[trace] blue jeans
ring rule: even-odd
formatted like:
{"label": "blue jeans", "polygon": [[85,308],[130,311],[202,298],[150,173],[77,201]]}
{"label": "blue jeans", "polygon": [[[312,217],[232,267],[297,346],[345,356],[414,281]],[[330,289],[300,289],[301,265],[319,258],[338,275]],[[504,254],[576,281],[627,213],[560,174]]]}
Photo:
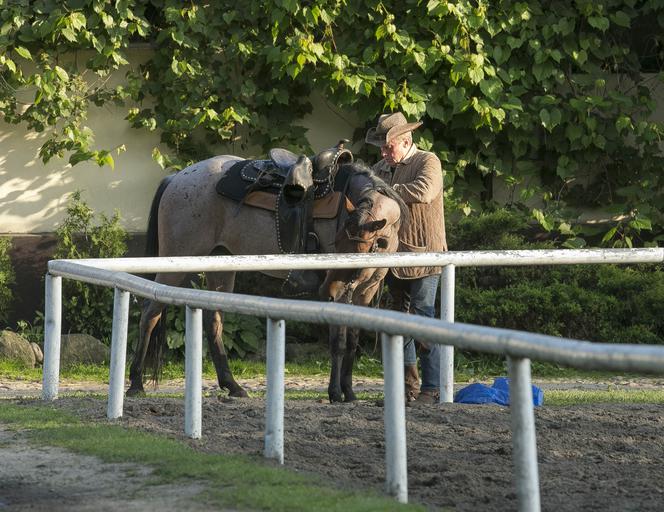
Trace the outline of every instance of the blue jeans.
{"label": "blue jeans", "polygon": [[[396,278],[390,272],[386,281],[394,301],[393,308],[395,310],[433,318],[435,314],[435,305],[436,295],[440,278],[439,274],[428,276],[422,278],[405,280]],[[421,390],[440,390],[440,345],[420,343]],[[404,364],[408,366],[417,364],[416,341],[411,337],[405,339],[404,348]]]}

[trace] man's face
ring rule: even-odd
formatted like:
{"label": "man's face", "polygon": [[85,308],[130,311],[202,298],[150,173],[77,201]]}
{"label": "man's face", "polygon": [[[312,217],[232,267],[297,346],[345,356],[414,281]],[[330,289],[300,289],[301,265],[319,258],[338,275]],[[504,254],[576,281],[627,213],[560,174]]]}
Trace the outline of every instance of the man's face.
{"label": "man's face", "polygon": [[381,146],[381,154],[383,159],[385,159],[386,163],[391,166],[395,165],[403,159],[409,148],[409,142],[405,139],[398,139]]}

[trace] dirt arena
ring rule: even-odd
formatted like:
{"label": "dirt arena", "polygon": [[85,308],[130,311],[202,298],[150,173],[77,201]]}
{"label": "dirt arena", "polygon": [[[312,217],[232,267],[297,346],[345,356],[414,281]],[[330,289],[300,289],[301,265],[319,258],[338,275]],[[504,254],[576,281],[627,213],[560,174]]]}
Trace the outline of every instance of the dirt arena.
{"label": "dirt arena", "polygon": [[[545,390],[545,405],[536,409],[536,421],[542,508],[549,511],[657,511],[664,510],[664,405],[596,404],[567,407],[547,406]],[[409,502],[425,504],[430,510],[482,511],[515,510],[517,505],[512,476],[510,417],[508,408],[488,405],[443,404],[427,408],[408,407],[407,416]],[[380,403],[372,401],[333,405],[313,400],[287,400],[285,414],[285,465],[289,468],[318,474],[342,487],[371,488],[379,492],[383,490],[385,473],[384,460],[383,409]],[[214,393],[203,400],[203,439],[191,441],[184,436],[184,404],[182,399],[154,397],[126,399],[122,424],[184,440],[197,449],[225,453],[241,453],[262,458],[265,404],[262,399],[232,399]],[[105,422],[106,402],[98,399],[65,397],[55,401],[56,406],[93,420]]]}

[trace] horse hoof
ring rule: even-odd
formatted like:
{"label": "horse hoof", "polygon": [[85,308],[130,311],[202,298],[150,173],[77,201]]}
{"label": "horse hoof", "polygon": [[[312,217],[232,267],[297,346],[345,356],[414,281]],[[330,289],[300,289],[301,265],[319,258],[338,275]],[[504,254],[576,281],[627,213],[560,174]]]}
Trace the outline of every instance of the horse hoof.
{"label": "horse hoof", "polygon": [[332,394],[331,392],[329,395],[329,399],[330,403],[339,403],[343,402],[343,398],[341,394],[342,393],[335,394],[337,393]]}
{"label": "horse hoof", "polygon": [[230,397],[243,398],[248,398],[249,394],[242,388],[238,387],[233,389],[229,390],[229,395]]}
{"label": "horse hoof", "polygon": [[129,397],[141,397],[146,396],[146,394],[143,388],[134,388],[130,387],[126,392],[126,396]]}
{"label": "horse hoof", "polygon": [[345,394],[344,401],[348,403],[353,402],[357,400],[356,395],[352,392]]}

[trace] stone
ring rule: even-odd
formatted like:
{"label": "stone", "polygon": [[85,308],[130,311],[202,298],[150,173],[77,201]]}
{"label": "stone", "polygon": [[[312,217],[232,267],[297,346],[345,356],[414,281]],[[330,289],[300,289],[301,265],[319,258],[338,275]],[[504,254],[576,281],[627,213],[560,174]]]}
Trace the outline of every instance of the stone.
{"label": "stone", "polygon": [[30,345],[32,349],[35,356],[35,357],[36,364],[40,364],[39,365],[43,364],[43,353],[41,348],[38,344],[34,342],[30,342]]}
{"label": "stone", "polygon": [[27,340],[17,333],[8,330],[0,331],[0,359],[12,360],[24,365],[29,368],[34,368],[36,360],[35,355],[32,348]]}
{"label": "stone", "polygon": [[61,349],[60,353],[61,367],[71,366],[77,364],[103,364],[110,361],[110,348],[105,345],[100,341],[92,336],[87,334],[68,334],[61,337]]}

